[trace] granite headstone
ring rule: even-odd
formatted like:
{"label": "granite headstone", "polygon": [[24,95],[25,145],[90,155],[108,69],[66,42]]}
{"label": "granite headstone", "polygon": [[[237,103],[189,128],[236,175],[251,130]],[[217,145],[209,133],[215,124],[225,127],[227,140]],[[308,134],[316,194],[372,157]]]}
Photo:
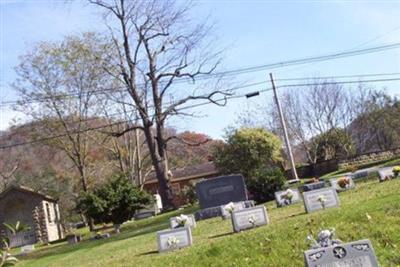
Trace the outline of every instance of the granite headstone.
{"label": "granite headstone", "polygon": [[335,207],[339,206],[339,199],[336,190],[332,187],[328,187],[326,188],[321,189],[305,192],[303,193],[303,197],[305,208],[307,212],[308,213],[316,211],[327,208]]}
{"label": "granite headstone", "polygon": [[169,251],[178,249],[192,245],[193,241],[190,227],[182,227],[174,229],[159,231],[157,233],[158,251],[161,252]]}
{"label": "granite headstone", "polygon": [[230,175],[228,176],[222,176],[215,178],[205,180],[200,182],[196,184],[196,192],[199,202],[201,210],[212,207],[218,207],[222,205],[226,204],[230,202],[236,202],[248,200],[246,190],[244,179],[243,175]]}
{"label": "granite headstone", "polygon": [[304,252],[305,267],[378,267],[378,263],[371,242],[368,240],[361,240],[353,242],[341,244],[336,246],[325,247],[316,249],[312,249]]}
{"label": "granite headstone", "polygon": [[239,232],[243,230],[250,229],[259,226],[264,225],[269,223],[269,221],[265,206],[261,205],[241,210],[235,211],[232,212],[232,221],[233,229],[235,232]]}

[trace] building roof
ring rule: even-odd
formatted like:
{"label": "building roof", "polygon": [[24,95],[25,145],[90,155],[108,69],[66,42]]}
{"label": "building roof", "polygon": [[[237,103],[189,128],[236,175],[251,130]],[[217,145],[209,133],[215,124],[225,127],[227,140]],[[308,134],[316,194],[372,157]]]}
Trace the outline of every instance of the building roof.
{"label": "building roof", "polygon": [[45,194],[36,191],[30,188],[24,186],[16,185],[12,185],[8,187],[4,190],[4,191],[0,193],[0,200],[10,192],[13,191],[17,191],[30,194],[36,195],[48,201],[55,202],[57,202],[57,199],[54,198]]}
{"label": "building roof", "polygon": [[[196,165],[188,166],[184,168],[178,168],[171,170],[172,174],[172,177],[171,182],[175,182],[184,180],[188,180],[201,178],[219,174],[219,170],[218,170],[213,162],[209,162],[205,163]],[[152,176],[148,178],[145,182],[145,184],[149,184],[156,183],[158,182],[154,174]]]}

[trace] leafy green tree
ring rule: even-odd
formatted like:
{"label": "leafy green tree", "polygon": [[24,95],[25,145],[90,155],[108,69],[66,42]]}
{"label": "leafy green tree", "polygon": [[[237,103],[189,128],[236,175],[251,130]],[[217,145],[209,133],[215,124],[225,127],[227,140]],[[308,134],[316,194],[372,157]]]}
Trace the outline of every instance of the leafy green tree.
{"label": "leafy green tree", "polygon": [[124,175],[118,175],[111,178],[110,181],[92,192],[89,192],[83,195],[78,204],[78,209],[88,216],[93,218],[99,222],[112,222],[114,225],[117,232],[119,232],[120,224],[132,218],[135,212],[152,202],[152,197],[145,192],[140,190],[137,186],[133,185]]}
{"label": "leafy green tree", "polygon": [[251,177],[255,171],[269,167],[276,167],[282,162],[281,151],[282,144],[279,138],[272,133],[262,128],[241,128],[239,129],[231,130],[227,135],[225,144],[216,148],[214,152],[215,163],[220,170],[225,173],[240,173],[247,177]]}
{"label": "leafy green tree", "polygon": [[286,179],[285,178],[282,171],[278,168],[265,168],[261,169],[258,169],[254,172],[253,176],[248,179],[246,183],[247,188],[252,195],[252,197],[256,202],[260,203],[268,201],[274,199],[274,192],[281,190],[283,187]]}

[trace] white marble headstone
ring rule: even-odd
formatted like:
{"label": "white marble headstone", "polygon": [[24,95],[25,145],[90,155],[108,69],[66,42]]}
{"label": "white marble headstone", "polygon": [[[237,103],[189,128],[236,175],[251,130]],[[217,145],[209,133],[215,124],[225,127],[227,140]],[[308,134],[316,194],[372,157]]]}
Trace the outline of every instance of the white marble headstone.
{"label": "white marble headstone", "polygon": [[[221,210],[221,214],[223,220],[230,218],[231,218],[231,213],[227,210],[226,209],[226,205],[222,205],[220,206]],[[237,211],[242,210],[246,208],[244,202],[235,202],[234,205],[234,211]]]}
{"label": "white marble headstone", "polygon": [[[324,188],[316,190],[305,192],[303,192],[303,197],[305,208],[307,212],[308,213],[320,210],[325,208],[338,207],[340,203],[339,204],[339,199],[336,190],[332,187],[326,187],[328,188]],[[318,200],[322,198],[326,200],[323,203]]]}
{"label": "white marble headstone", "polygon": [[308,267],[378,267],[378,262],[371,243],[369,240],[361,240],[353,242],[342,244],[335,246],[309,250],[304,252],[305,266]]}
{"label": "white marble headstone", "polygon": [[237,211],[233,211],[232,216],[233,231],[237,232],[248,229],[255,228],[253,227],[264,225],[269,223],[269,221],[266,209],[264,205],[259,205],[261,206],[257,206]]}
{"label": "white marble headstone", "polygon": [[157,233],[158,251],[161,252],[169,251],[179,249],[184,247],[191,246],[193,242],[192,237],[191,231],[190,227],[181,227],[175,229],[159,231]]}

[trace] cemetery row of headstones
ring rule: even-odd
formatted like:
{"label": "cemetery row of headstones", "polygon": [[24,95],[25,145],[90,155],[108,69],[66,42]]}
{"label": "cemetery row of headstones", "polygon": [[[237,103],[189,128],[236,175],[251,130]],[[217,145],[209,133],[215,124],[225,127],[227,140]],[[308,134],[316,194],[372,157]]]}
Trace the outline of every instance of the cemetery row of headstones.
{"label": "cemetery row of headstones", "polygon": [[[233,232],[237,232],[268,224],[269,220],[265,205],[254,206],[254,202],[248,200],[243,175],[231,175],[206,180],[197,184],[196,190],[201,210],[194,215],[182,215],[170,218],[170,229],[157,232],[158,248],[159,252],[169,251],[193,245],[192,229],[196,226],[196,220],[220,216],[225,220],[231,218]],[[333,233],[326,229],[319,234],[310,250],[304,252],[305,265],[314,267],[343,266],[378,267],[377,260],[370,241],[364,240],[348,243],[333,240]],[[323,209],[339,206],[339,198],[337,192],[355,187],[351,177],[332,178],[330,188],[319,183],[298,189],[289,189],[274,193],[278,208],[303,201],[307,213],[313,212]]]}

